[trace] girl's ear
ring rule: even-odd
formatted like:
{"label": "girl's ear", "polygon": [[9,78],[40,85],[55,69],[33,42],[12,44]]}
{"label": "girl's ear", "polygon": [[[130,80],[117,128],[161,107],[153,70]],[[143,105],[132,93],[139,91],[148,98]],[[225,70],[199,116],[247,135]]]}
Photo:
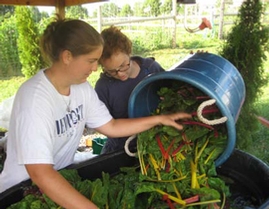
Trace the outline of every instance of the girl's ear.
{"label": "girl's ear", "polygon": [[69,65],[70,61],[71,63],[72,57],[72,53],[68,50],[64,50],[62,53],[62,59],[64,64]]}

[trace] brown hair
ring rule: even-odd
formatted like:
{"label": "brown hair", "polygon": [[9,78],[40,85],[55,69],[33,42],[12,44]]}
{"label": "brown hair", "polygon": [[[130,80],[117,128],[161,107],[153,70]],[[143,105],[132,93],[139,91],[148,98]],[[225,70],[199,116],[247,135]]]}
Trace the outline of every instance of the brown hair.
{"label": "brown hair", "polygon": [[41,50],[46,61],[52,63],[59,60],[59,56],[62,51],[67,50],[71,52],[73,56],[77,56],[89,53],[101,46],[103,46],[103,40],[101,36],[92,26],[85,22],[81,20],[69,19],[63,19],[57,14],[55,20],[48,25],[43,34],[41,38],[40,43]]}
{"label": "brown hair", "polygon": [[130,39],[124,34],[122,33],[120,29],[114,26],[110,26],[109,28],[104,29],[101,33],[101,35],[104,40],[104,47],[103,52],[100,59],[99,58],[99,63],[103,62],[102,61],[102,60],[110,58],[113,54],[120,52],[125,53],[129,55],[132,53],[132,43]]}

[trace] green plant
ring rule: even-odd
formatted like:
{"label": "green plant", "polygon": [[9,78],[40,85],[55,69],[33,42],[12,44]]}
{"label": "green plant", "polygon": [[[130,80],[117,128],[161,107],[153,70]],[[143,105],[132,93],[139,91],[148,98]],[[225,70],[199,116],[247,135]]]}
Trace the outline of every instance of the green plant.
{"label": "green plant", "polygon": [[37,26],[33,19],[33,13],[30,7],[17,6],[15,10],[16,22],[16,24],[19,35],[17,43],[18,45],[20,61],[22,65],[22,73],[28,78],[34,75],[43,66],[44,66],[39,47],[39,35],[38,31]]}
{"label": "green plant", "polygon": [[8,78],[9,74],[16,75],[21,75],[20,68],[21,70],[21,65],[19,61],[19,58],[17,46],[17,42],[18,34],[17,29],[15,24],[15,20],[14,16],[12,16],[8,18],[4,18],[2,23],[0,25],[0,67],[1,73],[0,71],[0,76],[4,76]]}
{"label": "green plant", "polygon": [[264,75],[264,69],[263,65],[266,58],[265,50],[268,50],[269,28],[262,25],[261,18],[263,10],[261,2],[258,0],[245,0],[242,5],[239,11],[238,17],[233,28],[232,28],[222,49],[219,54],[230,61],[240,72],[245,82],[246,90],[246,98],[238,120],[236,125],[237,127],[237,144],[238,148],[246,148],[252,140],[252,135],[258,128],[258,123],[255,117],[256,112],[254,104],[261,94],[261,90],[268,80]]}
{"label": "green plant", "polygon": [[81,6],[82,5],[77,5],[73,6],[70,6],[66,7],[66,17],[68,18],[83,19],[87,18],[88,17],[88,13],[86,8]]}

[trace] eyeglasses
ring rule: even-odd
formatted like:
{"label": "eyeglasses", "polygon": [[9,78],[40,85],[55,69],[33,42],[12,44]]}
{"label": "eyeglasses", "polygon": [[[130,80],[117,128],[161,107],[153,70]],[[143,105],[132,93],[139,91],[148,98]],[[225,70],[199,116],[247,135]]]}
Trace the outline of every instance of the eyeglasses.
{"label": "eyeglasses", "polygon": [[121,66],[117,69],[113,70],[107,70],[103,69],[105,73],[109,76],[115,76],[119,73],[117,72],[124,72],[128,70],[130,67],[131,61],[129,58],[129,63],[125,65]]}

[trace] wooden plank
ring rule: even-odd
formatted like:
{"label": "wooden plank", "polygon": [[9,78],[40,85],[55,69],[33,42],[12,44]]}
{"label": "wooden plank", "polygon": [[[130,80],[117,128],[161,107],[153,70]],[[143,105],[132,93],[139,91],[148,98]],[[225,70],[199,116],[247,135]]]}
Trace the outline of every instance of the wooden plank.
{"label": "wooden plank", "polygon": [[65,5],[67,6],[71,6],[85,4],[90,3],[103,2],[107,2],[110,0],[65,0]]}
{"label": "wooden plank", "polygon": [[0,5],[18,5],[40,6],[56,6],[60,4],[57,2],[61,1],[65,6],[71,6],[84,4],[89,3],[100,2],[104,2],[107,0],[0,0]]}
{"label": "wooden plank", "polygon": [[25,6],[23,5],[36,6],[55,6],[55,0],[0,0],[0,4],[3,5],[20,5]]}
{"label": "wooden plank", "polygon": [[103,2],[107,0],[0,0],[0,5],[5,5],[24,6],[55,6],[56,12],[57,13],[63,18],[65,17],[65,7],[68,6],[72,6],[84,4],[89,3],[99,2]]}

